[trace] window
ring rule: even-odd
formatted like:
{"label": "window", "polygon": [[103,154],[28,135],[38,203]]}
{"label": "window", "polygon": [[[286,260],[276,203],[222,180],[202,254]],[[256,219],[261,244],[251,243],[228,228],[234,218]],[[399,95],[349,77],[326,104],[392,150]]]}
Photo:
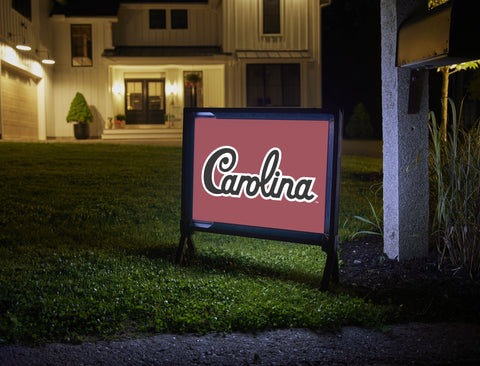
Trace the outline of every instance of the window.
{"label": "window", "polygon": [[85,25],[71,24],[71,44],[72,66],[76,67],[91,66],[93,65],[92,56],[92,29],[91,24]]}
{"label": "window", "polygon": [[300,64],[247,64],[247,106],[300,106]]}
{"label": "window", "polygon": [[[168,27],[171,29],[188,29],[188,14],[187,10],[183,9],[177,9],[173,10],[168,10],[170,18],[170,24]],[[167,10],[163,9],[149,9],[149,25],[150,29],[167,29]]]}
{"label": "window", "polygon": [[12,8],[14,9],[28,19],[31,20],[31,0],[12,0]]}
{"label": "window", "polygon": [[202,83],[203,75],[202,71],[188,71],[184,73],[184,107],[203,107],[203,92]]}
{"label": "window", "polygon": [[171,10],[171,28],[174,29],[187,29],[188,27],[188,15],[187,10]]}
{"label": "window", "polygon": [[142,81],[126,81],[126,106],[127,111],[142,110],[144,102],[143,101],[143,85]]}
{"label": "window", "polygon": [[166,29],[166,11],[163,9],[152,9],[150,10],[149,11],[149,19],[150,29]]}
{"label": "window", "polygon": [[263,17],[263,34],[281,34],[281,19],[280,0],[263,0],[263,7],[262,11]]}

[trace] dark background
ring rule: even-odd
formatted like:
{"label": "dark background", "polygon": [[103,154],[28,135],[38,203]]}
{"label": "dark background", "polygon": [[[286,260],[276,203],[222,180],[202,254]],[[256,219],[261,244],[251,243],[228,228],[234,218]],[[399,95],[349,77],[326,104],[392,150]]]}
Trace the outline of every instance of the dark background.
{"label": "dark background", "polygon": [[[328,111],[344,110],[345,122],[347,124],[352,114],[353,108],[359,103],[363,103],[370,116],[370,121],[373,126],[375,139],[382,139],[381,73],[380,0],[332,0],[332,4],[323,8],[322,14],[323,94],[323,105]],[[480,115],[480,70],[466,70],[451,75],[449,79],[449,96],[454,102],[458,113],[463,99],[463,112],[461,118],[466,128],[470,127],[476,122]],[[442,83],[442,76],[436,69],[432,69],[428,71],[429,85],[429,109],[439,118],[441,106],[440,94]]]}
{"label": "dark background", "polygon": [[359,103],[363,103],[370,116],[374,131],[373,138],[381,139],[382,131],[381,102],[381,69],[380,65],[381,57],[380,30],[380,0],[333,0],[331,5],[323,8],[322,14],[323,96],[323,105],[325,109],[333,111],[343,108],[346,124],[349,120],[354,107]]}

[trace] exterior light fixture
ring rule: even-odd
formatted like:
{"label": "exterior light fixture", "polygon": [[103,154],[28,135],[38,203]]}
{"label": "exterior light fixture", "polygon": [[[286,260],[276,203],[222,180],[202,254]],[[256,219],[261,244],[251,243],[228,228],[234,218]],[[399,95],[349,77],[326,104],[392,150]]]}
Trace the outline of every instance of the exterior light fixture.
{"label": "exterior light fixture", "polygon": [[31,49],[31,47],[27,44],[24,36],[18,36],[11,33],[8,33],[9,38],[12,40],[18,39],[21,38],[21,40],[15,43],[15,48],[22,51],[30,51]]}
{"label": "exterior light fixture", "polygon": [[114,83],[112,87],[112,92],[117,95],[120,96],[124,94],[125,93],[125,89],[124,84],[117,82],[118,83]]}
{"label": "exterior light fixture", "polygon": [[51,65],[55,64],[55,60],[54,59],[50,57],[49,52],[46,50],[36,50],[37,55],[38,54],[42,53],[46,54],[46,57],[41,57],[41,62],[44,64]]}
{"label": "exterior light fixture", "polygon": [[[31,51],[32,48],[26,43],[26,39],[24,34],[22,35],[15,35],[9,32],[8,34],[10,39],[21,39],[15,45],[16,49],[23,51]],[[27,26],[22,22],[21,24],[22,28],[26,30],[27,28]]]}
{"label": "exterior light fixture", "polygon": [[178,88],[176,83],[169,83],[166,88],[167,90],[167,94],[171,94],[176,95],[178,91]]}
{"label": "exterior light fixture", "polygon": [[16,49],[24,51],[30,51],[31,49],[31,47],[30,46],[26,44],[25,39],[22,43],[18,43],[15,47],[16,47]]}

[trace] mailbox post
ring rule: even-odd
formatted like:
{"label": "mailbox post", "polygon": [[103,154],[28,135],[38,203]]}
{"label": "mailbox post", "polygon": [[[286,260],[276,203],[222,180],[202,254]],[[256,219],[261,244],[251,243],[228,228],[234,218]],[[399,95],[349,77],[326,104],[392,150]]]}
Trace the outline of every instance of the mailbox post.
{"label": "mailbox post", "polygon": [[479,1],[469,0],[453,0],[448,4],[434,11],[427,12],[427,0],[381,0],[382,91],[384,182],[384,250],[389,258],[401,260],[425,256],[428,252],[429,209],[428,154],[428,68],[441,66],[478,59],[479,55],[480,37],[476,19],[475,4]]}

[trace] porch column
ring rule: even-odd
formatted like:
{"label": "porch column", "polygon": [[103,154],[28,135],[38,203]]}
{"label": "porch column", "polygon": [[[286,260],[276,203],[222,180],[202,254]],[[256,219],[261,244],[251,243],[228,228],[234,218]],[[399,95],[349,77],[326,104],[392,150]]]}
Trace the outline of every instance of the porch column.
{"label": "porch column", "polygon": [[425,256],[428,252],[429,208],[428,199],[429,193],[428,168],[428,71],[420,71],[417,91],[420,104],[419,112],[409,115],[408,108],[411,70],[396,67],[396,52],[397,32],[403,20],[410,16],[420,6],[426,6],[427,0],[381,0],[381,51],[383,138],[383,160],[384,234],[384,251],[390,259],[403,260]]}

